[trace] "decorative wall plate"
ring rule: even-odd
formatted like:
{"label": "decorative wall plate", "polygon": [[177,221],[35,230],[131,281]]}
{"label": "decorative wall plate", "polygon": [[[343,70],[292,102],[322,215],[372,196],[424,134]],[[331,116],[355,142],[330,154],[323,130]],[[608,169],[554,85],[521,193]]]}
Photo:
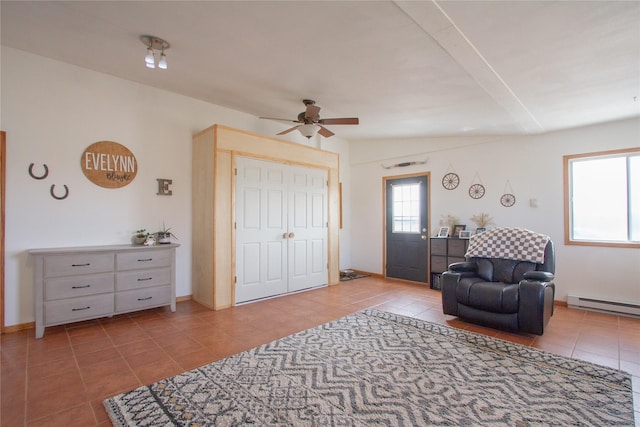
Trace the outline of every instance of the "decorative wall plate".
{"label": "decorative wall plate", "polygon": [[445,174],[442,180],[442,184],[444,188],[448,190],[452,190],[458,187],[460,181],[459,180],[459,176],[455,173],[449,173]]}
{"label": "decorative wall plate", "polygon": [[504,206],[506,207],[510,207],[514,205],[516,201],[516,196],[515,198],[514,192],[509,181],[510,180],[506,180],[505,188],[504,193],[500,199],[500,203]]}
{"label": "decorative wall plate", "polygon": [[483,197],[485,193],[485,189],[483,185],[481,184],[473,184],[469,189],[469,194],[471,198],[475,199],[479,199]]}
{"label": "decorative wall plate", "polygon": [[500,202],[503,206],[507,207],[511,207],[515,204],[516,200],[515,196],[512,194],[507,193],[501,196]]}

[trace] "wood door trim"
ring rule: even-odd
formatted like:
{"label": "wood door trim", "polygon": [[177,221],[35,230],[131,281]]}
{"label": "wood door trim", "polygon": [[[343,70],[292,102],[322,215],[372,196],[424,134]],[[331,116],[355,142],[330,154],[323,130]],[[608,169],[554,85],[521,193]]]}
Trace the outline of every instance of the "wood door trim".
{"label": "wood door trim", "polygon": [[6,160],[6,131],[0,131],[0,333],[5,333],[5,249],[5,182]]}

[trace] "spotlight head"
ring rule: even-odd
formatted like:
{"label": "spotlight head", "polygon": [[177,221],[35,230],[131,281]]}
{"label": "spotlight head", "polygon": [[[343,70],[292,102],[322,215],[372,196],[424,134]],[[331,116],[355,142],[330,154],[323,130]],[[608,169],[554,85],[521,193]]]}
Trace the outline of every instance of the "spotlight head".
{"label": "spotlight head", "polygon": [[161,69],[166,70],[167,68],[167,63],[165,54],[162,52],[160,59],[158,63],[158,67]]}
{"label": "spotlight head", "polygon": [[155,58],[153,50],[149,47],[148,49],[147,47],[147,52],[145,58],[145,63],[148,64],[154,64],[155,62]]}

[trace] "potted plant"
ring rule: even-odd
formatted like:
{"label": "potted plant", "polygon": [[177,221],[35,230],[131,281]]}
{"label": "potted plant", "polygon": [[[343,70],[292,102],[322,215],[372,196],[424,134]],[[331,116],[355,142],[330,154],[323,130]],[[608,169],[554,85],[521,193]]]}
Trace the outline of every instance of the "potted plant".
{"label": "potted plant", "polygon": [[171,243],[171,239],[173,238],[178,239],[176,235],[170,231],[172,229],[170,228],[166,228],[163,221],[163,225],[161,230],[154,233],[156,238],[156,242],[159,244],[167,244]]}
{"label": "potted plant", "polygon": [[146,241],[149,235],[149,233],[145,230],[147,229],[141,229],[134,231],[131,240],[132,240],[132,244],[137,245],[143,245]]}

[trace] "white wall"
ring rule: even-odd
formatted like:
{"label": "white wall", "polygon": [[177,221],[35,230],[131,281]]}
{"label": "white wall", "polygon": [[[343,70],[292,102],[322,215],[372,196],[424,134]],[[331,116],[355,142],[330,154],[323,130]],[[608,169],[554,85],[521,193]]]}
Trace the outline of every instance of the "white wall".
{"label": "white wall", "polygon": [[[556,299],[565,301],[568,293],[640,304],[640,249],[572,246],[564,245],[563,166],[562,155],[636,147],[640,144],[640,120],[636,119],[541,135],[517,137],[443,138],[351,142],[352,245],[352,268],[381,274],[383,270],[383,240],[382,177],[425,171],[431,171],[430,195],[431,199],[431,233],[436,232],[442,216],[449,214],[457,216],[467,228],[476,229],[469,217],[482,212],[490,213],[497,226],[519,226],[550,235],[556,246]],[[460,186],[454,190],[445,190],[441,183],[443,176],[453,169],[460,177]],[[507,208],[500,205],[500,197],[504,192],[508,180],[517,200],[513,207]],[[487,190],[482,199],[471,199],[468,194],[469,185],[478,182],[478,177]],[[401,161],[422,160],[428,157],[428,164],[388,170],[381,168]],[[537,199],[538,208],[531,208],[528,201],[533,198]]]}
{"label": "white wall", "polygon": [[[5,279],[5,325],[10,326],[33,321],[33,264],[26,251],[32,248],[128,243],[133,230],[140,228],[156,231],[165,222],[177,235],[182,246],[177,250],[177,296],[191,295],[191,156],[192,134],[217,123],[266,135],[273,135],[283,129],[281,125],[225,108],[9,48],[1,47],[1,129],[7,132]],[[84,176],[80,167],[81,154],[90,144],[102,140],[115,141],[129,148],[137,158],[139,170],[137,176],[131,184],[119,189],[104,189],[93,184]],[[338,152],[347,159],[341,162],[341,182],[343,169],[349,165],[347,144],[336,137],[326,141],[307,140],[294,131],[286,139]],[[49,177],[41,181],[33,180],[26,171],[33,162],[37,173],[43,163],[49,166]],[[172,196],[157,196],[157,178],[173,179]],[[51,183],[61,190],[63,185],[69,186],[70,196],[64,201],[54,200],[49,194]],[[341,250],[341,262],[350,263],[348,250]]]}

